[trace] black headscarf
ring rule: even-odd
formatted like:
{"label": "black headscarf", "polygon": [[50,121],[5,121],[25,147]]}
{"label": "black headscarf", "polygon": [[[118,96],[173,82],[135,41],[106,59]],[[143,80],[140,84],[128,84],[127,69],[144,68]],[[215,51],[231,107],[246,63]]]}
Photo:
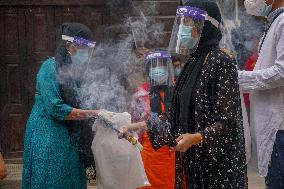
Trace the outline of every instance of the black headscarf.
{"label": "black headscarf", "polygon": [[[73,108],[84,109],[82,106],[82,100],[78,94],[78,90],[80,81],[76,80],[70,69],[72,63],[70,55],[66,48],[66,42],[62,40],[62,35],[66,35],[72,37],[77,36],[88,40],[92,40],[92,33],[90,29],[84,25],[79,23],[63,23],[59,28],[57,32],[57,46],[55,54],[56,67],[57,73],[57,79],[60,87],[60,91],[63,99],[65,103],[73,107]],[[68,128],[71,140],[73,144],[79,146],[80,157],[85,167],[94,166],[94,160],[93,155],[91,149],[91,144],[93,139],[92,135],[91,120],[86,120],[82,121],[65,121]]]}
{"label": "black headscarf", "polygon": [[[172,110],[171,114],[172,122],[172,133],[175,135],[191,132],[195,128],[191,128],[194,124],[194,106],[192,106],[192,98],[196,81],[199,75],[206,57],[209,52],[213,51],[218,48],[220,40],[222,39],[222,34],[219,28],[217,28],[209,21],[205,21],[201,36],[197,50],[192,54],[184,68],[177,82],[174,93],[172,103]],[[216,19],[220,24],[222,20],[220,11],[217,4],[214,2],[206,0],[189,0],[185,5],[199,8],[206,11],[208,15]]]}
{"label": "black headscarf", "polygon": [[71,73],[70,72],[70,66],[72,63],[70,55],[67,50],[66,47],[66,42],[62,40],[62,35],[66,35],[72,37],[76,36],[90,40],[92,40],[92,33],[90,29],[84,25],[79,23],[65,23],[60,26],[60,27],[57,33],[57,48],[55,54],[56,66],[58,74],[58,78],[62,95],[65,102],[75,108],[80,108],[81,100],[80,98],[77,98],[77,93],[76,86],[74,86],[74,79],[75,79]]}

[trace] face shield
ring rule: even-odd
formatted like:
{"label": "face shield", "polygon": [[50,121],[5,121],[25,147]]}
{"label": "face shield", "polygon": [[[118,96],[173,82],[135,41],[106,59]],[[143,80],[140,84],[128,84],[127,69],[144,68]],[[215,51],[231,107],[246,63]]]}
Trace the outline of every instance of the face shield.
{"label": "face shield", "polygon": [[96,45],[96,42],[90,41],[83,38],[77,37],[76,36],[72,37],[64,35],[62,35],[62,39],[66,41],[68,41],[72,43],[71,45],[75,48],[75,53],[71,55],[71,59],[73,64],[83,64],[87,63],[87,65],[89,64],[94,52],[94,49]]}
{"label": "face shield", "polygon": [[171,56],[168,52],[164,51],[156,51],[147,55],[145,59],[146,68],[146,72],[148,77],[150,81],[151,87],[156,86],[173,86],[174,76],[172,64]]}
{"label": "face shield", "polygon": [[64,35],[62,35],[62,39],[66,41],[70,42],[73,47],[72,49],[73,53],[69,52],[70,54],[71,59],[72,63],[73,64],[69,65],[70,71],[70,75],[71,75],[73,79],[77,80],[79,79],[86,74],[86,71],[88,71],[90,62],[93,56],[95,47],[96,46],[96,42],[90,41],[83,38],[77,37],[76,36],[72,37]]}
{"label": "face shield", "polygon": [[168,51],[171,53],[174,53],[182,55],[189,55],[195,52],[198,46],[205,20],[207,20],[211,22],[214,26],[219,27],[219,22],[215,19],[206,14],[208,13],[207,12],[201,9],[195,7],[185,6],[178,6],[175,20],[169,45]]}

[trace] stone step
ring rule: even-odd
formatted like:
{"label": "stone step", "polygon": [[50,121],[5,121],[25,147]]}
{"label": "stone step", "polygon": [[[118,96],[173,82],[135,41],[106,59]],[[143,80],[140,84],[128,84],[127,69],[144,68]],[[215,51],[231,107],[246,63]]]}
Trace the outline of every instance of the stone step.
{"label": "stone step", "polygon": [[4,180],[10,181],[8,180],[13,181],[21,180],[22,178],[23,164],[14,164],[6,163],[7,170],[8,174],[7,178]]}
{"label": "stone step", "polygon": [[22,187],[22,183],[21,185],[22,181],[20,180],[14,181],[8,180],[4,179],[6,180],[0,181],[0,189],[21,189]]}
{"label": "stone step", "polygon": [[[21,164],[15,164],[7,163],[7,161],[6,160],[6,164],[8,175],[4,180],[0,181],[0,189],[21,189],[22,185],[22,177],[23,165]],[[96,189],[94,180],[90,182],[86,182],[88,183],[88,189]]]}
{"label": "stone step", "polygon": [[22,175],[23,165],[21,164],[15,164],[7,163],[7,161],[6,160],[6,164],[8,175],[3,181],[0,181],[0,189],[20,189],[21,187],[22,179]]}
{"label": "stone step", "polygon": [[23,158],[6,158],[5,160],[6,164],[22,164],[23,162]]}
{"label": "stone step", "polygon": [[15,158],[19,158],[23,157],[23,151],[16,151],[14,152],[4,153],[5,157],[6,158],[10,159]]}

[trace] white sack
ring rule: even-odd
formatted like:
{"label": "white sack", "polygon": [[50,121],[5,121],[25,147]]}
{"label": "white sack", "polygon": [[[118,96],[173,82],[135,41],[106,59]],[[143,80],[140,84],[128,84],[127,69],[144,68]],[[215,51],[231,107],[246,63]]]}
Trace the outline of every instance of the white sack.
{"label": "white sack", "polygon": [[[118,139],[116,131],[106,127],[105,123],[99,119],[97,119],[93,126],[93,130],[95,131],[95,136],[92,145],[92,149],[95,159],[96,164],[97,182],[97,189],[134,189],[150,185],[145,172],[143,162],[139,150],[136,148],[125,139]],[[104,111],[102,111],[99,116],[104,118],[118,128],[126,125],[131,123],[131,117],[129,113],[115,113]]]}

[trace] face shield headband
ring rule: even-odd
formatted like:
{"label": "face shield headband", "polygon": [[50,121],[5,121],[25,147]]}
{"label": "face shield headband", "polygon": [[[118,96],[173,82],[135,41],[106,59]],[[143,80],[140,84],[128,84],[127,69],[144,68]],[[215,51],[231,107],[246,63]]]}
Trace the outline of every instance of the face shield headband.
{"label": "face shield headband", "polygon": [[62,35],[62,40],[68,41],[71,42],[76,45],[85,47],[94,48],[96,46],[96,42],[95,42],[82,38],[76,36],[72,37],[66,35]]}
{"label": "face shield headband", "polygon": [[205,20],[209,21],[209,22],[217,28],[219,28],[220,23],[215,19],[208,15],[207,12],[201,9],[195,7],[187,6],[179,6],[177,10],[175,22],[173,28],[170,42],[168,50],[169,52],[174,53],[185,55],[189,55],[196,51],[201,36],[201,32],[202,32]]}
{"label": "face shield headband", "polygon": [[[62,35],[62,40],[64,40],[70,42],[74,45],[77,46],[77,50],[75,55],[71,55],[72,64],[75,70],[80,70],[83,68],[84,68],[84,72],[88,71],[89,66],[92,56],[93,58],[94,51],[96,44],[96,42],[92,41],[79,37],[75,36],[73,37],[65,35]],[[82,66],[83,63],[86,66]]]}
{"label": "face shield headband", "polygon": [[210,21],[212,25],[213,25],[217,28],[219,28],[220,23],[214,18],[208,15],[207,12],[201,9],[195,7],[187,6],[179,6],[177,9],[177,11],[176,16],[180,16],[192,17],[196,19],[197,20],[205,20]]}

